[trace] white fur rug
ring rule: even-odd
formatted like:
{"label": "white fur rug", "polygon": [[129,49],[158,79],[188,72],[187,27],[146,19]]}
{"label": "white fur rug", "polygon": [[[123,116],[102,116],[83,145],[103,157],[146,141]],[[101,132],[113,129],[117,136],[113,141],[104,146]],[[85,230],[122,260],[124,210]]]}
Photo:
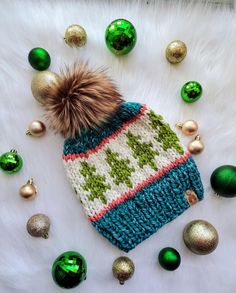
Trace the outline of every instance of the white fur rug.
{"label": "white fur rug", "polygon": [[[96,293],[125,292],[200,293],[233,293],[236,289],[236,199],[225,199],[216,197],[210,187],[209,179],[213,169],[222,164],[236,164],[236,12],[224,6],[216,8],[209,5],[191,3],[186,6],[176,1],[139,1],[68,1],[40,1],[0,0],[0,86],[1,90],[0,101],[0,153],[16,148],[24,158],[25,166],[19,174],[8,176],[0,173],[0,293],[47,293],[64,292],[51,281],[51,266],[55,258],[62,252],[68,250],[76,250],[85,256],[88,264],[88,279],[70,292]],[[28,63],[27,56],[30,49],[39,46],[49,50],[52,59],[51,70],[58,72],[63,65],[71,63],[78,59],[89,60],[91,67],[107,66],[111,77],[116,80],[126,100],[145,102],[162,115],[174,127],[175,122],[190,119],[196,119],[200,125],[200,133],[205,144],[205,151],[195,158],[200,170],[205,187],[205,200],[190,209],[177,219],[163,228],[128,254],[135,262],[136,270],[134,277],[122,287],[112,278],[111,269],[113,259],[124,254],[98,234],[88,222],[65,176],[61,159],[63,138],[49,131],[44,138],[36,139],[25,136],[25,131],[29,123],[35,119],[43,119],[43,112],[31,94],[30,85],[34,71]],[[220,234],[220,242],[216,251],[208,256],[198,256],[191,253],[185,246],[182,240],[182,230],[189,221],[198,218],[202,218],[214,224]],[[137,45],[131,54],[118,58],[110,53],[105,45],[104,34],[106,26],[115,18],[127,18],[136,26],[138,37]],[[51,219],[52,224],[49,240],[37,239],[27,235],[25,227],[28,217],[39,212],[46,213]],[[86,47],[79,49],[72,49],[64,44],[63,37],[66,27],[74,22],[85,26],[88,36],[88,42]],[[159,250],[167,246],[175,247],[182,255],[182,263],[178,270],[171,272],[161,270],[157,260]],[[170,65],[166,60],[164,55],[166,44],[175,39],[183,40],[188,45],[188,55],[184,62],[176,66]],[[180,99],[179,92],[182,85],[188,80],[198,80],[204,88],[203,98],[193,104],[186,104]],[[23,202],[17,191],[30,177],[34,178],[39,190],[38,196],[33,202]],[[185,143],[189,140],[182,136]]]}

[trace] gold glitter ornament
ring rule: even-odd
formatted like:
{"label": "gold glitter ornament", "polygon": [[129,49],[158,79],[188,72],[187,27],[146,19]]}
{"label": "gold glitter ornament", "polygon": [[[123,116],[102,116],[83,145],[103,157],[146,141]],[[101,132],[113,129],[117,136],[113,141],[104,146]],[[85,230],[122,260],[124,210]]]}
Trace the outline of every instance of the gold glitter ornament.
{"label": "gold glitter ornament", "polygon": [[36,73],[33,78],[31,84],[31,90],[34,97],[39,103],[44,104],[45,104],[45,100],[47,99],[47,88],[51,86],[52,85],[57,84],[60,79],[59,75],[53,72],[49,71],[41,71],[43,72]]}
{"label": "gold glitter ornament", "polygon": [[185,59],[187,52],[187,48],[184,42],[183,42],[179,40],[174,40],[176,41],[173,41],[169,44],[168,45],[166,49],[166,58],[170,63],[175,64],[179,63]]}
{"label": "gold glitter ornament", "polygon": [[27,200],[29,200],[34,199],[37,193],[37,188],[35,184],[34,183],[33,179],[31,177],[31,179],[27,181],[27,183],[20,188],[19,193],[21,197]]}
{"label": "gold glitter ornament", "polygon": [[189,143],[188,148],[189,152],[193,154],[197,154],[201,153],[204,149],[204,145],[199,135],[197,135],[194,140]]}
{"label": "gold glitter ornament", "polygon": [[219,241],[219,237],[217,231],[213,225],[208,222],[204,220],[194,220],[187,224],[184,230],[183,235],[183,239],[186,246],[194,253],[200,255],[204,255],[209,254],[215,250],[217,246]]}
{"label": "gold glitter ornament", "polygon": [[190,136],[196,134],[198,129],[198,125],[196,121],[192,120],[188,120],[182,123],[177,123],[176,126],[177,128],[181,129],[181,130],[185,135]]}
{"label": "gold glitter ornament", "polygon": [[46,131],[46,127],[44,123],[38,120],[34,120],[36,121],[31,122],[26,133],[26,135],[28,135],[36,137],[40,137],[44,135]]}
{"label": "gold glitter ornament", "polygon": [[114,277],[118,279],[121,285],[122,285],[129,279],[133,276],[135,269],[134,263],[133,262],[130,258],[123,256],[122,256],[118,258],[113,262],[112,270]]}
{"label": "gold glitter ornament", "polygon": [[29,234],[34,237],[42,237],[46,239],[48,238],[48,235],[50,227],[50,219],[44,214],[35,214],[28,220],[27,225],[26,227]]}
{"label": "gold glitter ornament", "polygon": [[64,39],[67,45],[68,45],[71,47],[81,47],[85,45],[87,41],[87,35],[85,30],[82,26],[75,24],[73,24],[68,27],[65,32],[65,36]]}

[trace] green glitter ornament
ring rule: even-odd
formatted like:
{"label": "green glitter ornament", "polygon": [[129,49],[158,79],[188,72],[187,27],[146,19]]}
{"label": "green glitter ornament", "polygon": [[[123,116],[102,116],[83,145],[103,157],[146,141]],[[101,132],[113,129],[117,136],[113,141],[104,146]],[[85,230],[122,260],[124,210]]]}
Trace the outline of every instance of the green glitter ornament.
{"label": "green glitter ornament", "polygon": [[29,62],[34,69],[41,71],[48,69],[49,65],[50,67],[51,59],[49,54],[45,49],[37,47],[39,48],[34,48],[29,52],[28,59]]}
{"label": "green glitter ornament", "polygon": [[196,101],[201,97],[202,93],[202,87],[198,82],[194,81],[190,81],[186,83],[185,83],[182,88],[181,91],[181,96],[184,101],[188,103],[192,103]]}
{"label": "green glitter ornament", "polygon": [[106,30],[105,34],[105,38],[106,44],[110,51],[116,55],[124,55],[129,53],[134,47],[136,43],[137,37],[136,31],[132,23],[127,20],[123,19],[117,19],[110,23]]}
{"label": "green glitter ornament", "polygon": [[231,165],[223,165],[214,170],[212,174],[210,179],[211,185],[215,192],[219,195],[223,197],[229,198],[234,197],[236,196],[236,167]]}
{"label": "green glitter ornament", "polygon": [[8,174],[12,174],[16,173],[20,171],[23,165],[23,160],[19,154],[14,150],[9,151],[11,152],[7,152],[1,155],[0,160],[0,167],[3,171],[4,172]]}
{"label": "green glitter ornament", "polygon": [[158,257],[160,265],[165,269],[171,271],[176,270],[179,266],[181,262],[181,258],[179,252],[175,249],[170,247],[166,247],[161,250]]}
{"label": "green glitter ornament", "polygon": [[73,251],[69,251],[62,253],[54,262],[52,268],[52,275],[53,279],[57,285],[61,286],[60,287],[68,289],[73,288],[80,284],[80,283],[86,279],[87,269],[87,265],[85,260],[84,257],[77,252]]}

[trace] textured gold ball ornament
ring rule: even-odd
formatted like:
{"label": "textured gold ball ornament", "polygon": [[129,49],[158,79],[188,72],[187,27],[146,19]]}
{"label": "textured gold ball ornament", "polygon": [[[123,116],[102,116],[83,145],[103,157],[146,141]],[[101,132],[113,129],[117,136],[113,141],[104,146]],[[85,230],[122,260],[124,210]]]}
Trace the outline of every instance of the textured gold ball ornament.
{"label": "textured gold ball ornament", "polygon": [[112,270],[114,277],[118,279],[121,285],[122,285],[129,279],[133,276],[135,269],[135,267],[133,261],[129,258],[125,256],[122,256],[118,258],[113,262]]}
{"label": "textured gold ball ornament", "polygon": [[215,250],[217,246],[219,241],[219,237],[217,231],[213,225],[208,222],[204,220],[194,220],[187,224],[184,230],[183,235],[183,239],[185,244],[192,252],[196,254],[203,255],[209,254]]}
{"label": "textured gold ball ornament", "polygon": [[37,193],[37,188],[35,184],[34,183],[33,179],[31,177],[31,179],[27,181],[27,183],[22,186],[19,191],[19,193],[21,197],[27,200],[30,200],[35,198]]}
{"label": "textured gold ball ornament", "polygon": [[176,41],[173,41],[169,44],[168,45],[166,49],[166,58],[170,63],[175,64],[179,63],[185,59],[187,52],[187,48],[184,42],[183,42],[179,40],[174,40]]}
{"label": "textured gold ball ornament", "polygon": [[38,102],[42,104],[45,104],[45,101],[47,97],[47,88],[52,85],[57,84],[60,79],[59,75],[56,74],[56,73],[49,71],[41,71],[43,72],[36,73],[33,78],[31,84],[31,90],[33,95]]}
{"label": "textured gold ball ornament", "polygon": [[48,235],[50,227],[50,219],[44,214],[35,214],[28,220],[27,225],[26,227],[29,234],[34,237],[42,237],[46,239],[49,237]]}
{"label": "textured gold ball ornament", "polygon": [[26,133],[26,135],[28,135],[36,137],[40,137],[44,135],[46,131],[46,127],[44,123],[38,120],[36,120],[31,122]]}
{"label": "textured gold ball ornament", "polygon": [[181,130],[185,135],[190,136],[196,134],[198,130],[198,125],[196,121],[192,120],[188,120],[182,123],[177,123],[176,126],[177,128],[181,129]]}
{"label": "textured gold ball ornament", "polygon": [[74,25],[71,25],[66,29],[65,34],[64,41],[65,39],[66,44],[72,47],[81,47],[85,45],[87,41],[87,35],[85,29],[81,26],[76,24],[72,24]]}
{"label": "textured gold ball ornament", "polygon": [[188,148],[189,152],[193,154],[197,154],[201,153],[204,149],[204,145],[199,135],[197,135],[194,140],[189,143]]}

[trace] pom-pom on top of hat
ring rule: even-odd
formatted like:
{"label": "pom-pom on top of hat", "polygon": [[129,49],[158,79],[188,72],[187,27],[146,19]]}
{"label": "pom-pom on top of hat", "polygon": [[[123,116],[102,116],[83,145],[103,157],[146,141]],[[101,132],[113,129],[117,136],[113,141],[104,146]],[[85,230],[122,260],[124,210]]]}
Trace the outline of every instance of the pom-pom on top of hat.
{"label": "pom-pom on top of hat", "polygon": [[85,131],[91,128],[96,128],[100,127],[108,121],[113,116],[120,106],[123,101],[121,94],[118,91],[112,80],[106,75],[103,69],[93,70],[89,70],[87,63],[76,63],[73,67],[69,68],[67,67],[58,83],[50,85],[47,90],[47,97],[45,105],[44,105],[47,112],[46,116],[47,116],[52,127],[56,132],[60,132],[65,137],[74,137],[77,135],[81,134],[81,131]]}

